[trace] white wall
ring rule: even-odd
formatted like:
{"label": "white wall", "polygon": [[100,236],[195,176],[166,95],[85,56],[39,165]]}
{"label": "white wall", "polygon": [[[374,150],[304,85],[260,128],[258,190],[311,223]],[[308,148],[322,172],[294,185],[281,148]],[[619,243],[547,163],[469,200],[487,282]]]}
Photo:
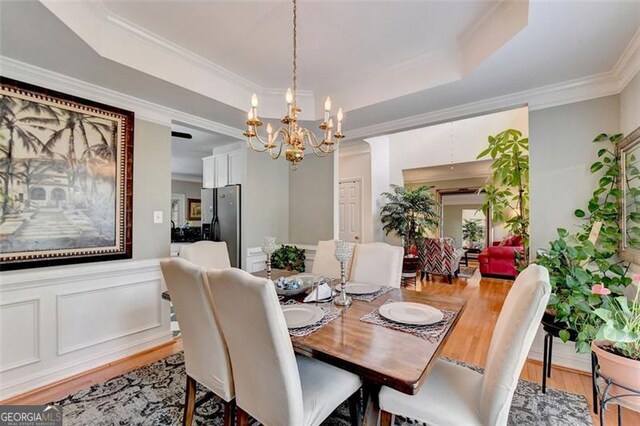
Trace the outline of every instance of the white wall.
{"label": "white wall", "polygon": [[[0,400],[99,366],[144,350],[170,340],[172,336],[169,325],[168,304],[161,299],[162,284],[158,258],[169,256],[170,236],[169,228],[170,206],[170,128],[140,120],[136,120],[134,139],[133,260],[115,261],[0,272]],[[153,213],[156,209],[162,211],[165,219],[163,224],[153,224]]]}
{"label": "white wall", "polygon": [[371,178],[371,154],[369,144],[362,141],[351,141],[340,148],[339,155],[339,181],[354,179],[360,179],[362,183],[362,202],[363,217],[361,243],[368,243],[374,241],[373,236],[373,227]]}
{"label": "white wall", "polygon": [[620,95],[620,131],[625,134],[628,134],[640,126],[640,72],[638,72],[633,79],[629,82]]}
{"label": "white wall", "polygon": [[529,127],[530,131],[530,182],[531,204],[530,209],[531,223],[530,227],[532,254],[539,248],[546,248],[549,242],[555,239],[557,227],[561,227],[573,230],[581,221],[573,216],[573,211],[578,208],[585,208],[600,176],[589,174],[590,165],[595,161],[597,150],[604,145],[592,143],[593,138],[601,133],[615,133],[619,131],[619,100],[617,95],[552,108],[534,111],[530,113]]}
{"label": "white wall", "polygon": [[289,170],[289,240],[294,243],[316,245],[319,240],[329,240],[334,238],[334,204],[336,185],[334,170],[337,164],[335,154],[324,157],[318,157],[308,150],[303,161],[298,166],[297,170],[292,170],[282,162],[278,165]]}
{"label": "white wall", "polygon": [[487,137],[498,133],[509,128],[514,128],[522,131],[525,137],[528,133],[528,108],[519,108],[513,110],[490,114],[398,133],[389,135],[389,159],[390,183],[404,185],[402,170],[475,161],[477,156],[487,145]]}

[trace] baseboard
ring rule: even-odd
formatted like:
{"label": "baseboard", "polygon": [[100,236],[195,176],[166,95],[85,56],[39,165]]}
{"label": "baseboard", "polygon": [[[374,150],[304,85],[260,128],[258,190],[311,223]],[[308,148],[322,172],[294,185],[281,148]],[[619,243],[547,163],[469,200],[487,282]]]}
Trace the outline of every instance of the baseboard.
{"label": "baseboard", "polygon": [[[591,370],[591,364],[590,357],[581,355],[576,353],[568,354],[563,353],[559,350],[562,346],[554,344],[552,358],[552,368],[560,367],[577,372],[588,373],[590,374]],[[536,362],[542,362],[543,356],[543,350],[533,346],[529,352],[529,360]]]}
{"label": "baseboard", "polygon": [[112,363],[152,350],[157,347],[171,343],[174,339],[171,330],[149,336],[145,339],[136,341],[135,343],[124,345],[109,351],[65,365],[51,369],[42,371],[30,376],[19,379],[8,384],[4,383],[0,392],[0,401],[5,401],[27,393],[35,392],[36,390],[54,386],[58,383],[70,380],[77,376],[89,373]]}

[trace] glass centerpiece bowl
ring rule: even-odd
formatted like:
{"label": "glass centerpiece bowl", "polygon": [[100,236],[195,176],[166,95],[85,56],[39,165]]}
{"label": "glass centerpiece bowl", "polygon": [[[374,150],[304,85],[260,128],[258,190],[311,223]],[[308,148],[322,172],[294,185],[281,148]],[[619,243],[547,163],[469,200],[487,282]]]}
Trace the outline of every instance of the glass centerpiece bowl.
{"label": "glass centerpiece bowl", "polygon": [[341,288],[340,292],[334,299],[334,304],[341,306],[350,306],[352,303],[352,299],[347,295],[346,290],[345,263],[350,259],[352,248],[350,243],[338,239],[335,243],[335,257],[340,263],[340,270],[341,278],[340,276]]}

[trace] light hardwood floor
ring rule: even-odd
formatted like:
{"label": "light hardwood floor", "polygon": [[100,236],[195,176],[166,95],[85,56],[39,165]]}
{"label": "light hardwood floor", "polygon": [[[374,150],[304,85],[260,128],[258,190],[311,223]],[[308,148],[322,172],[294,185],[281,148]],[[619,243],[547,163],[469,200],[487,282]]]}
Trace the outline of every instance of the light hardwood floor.
{"label": "light hardwood floor", "polygon": [[[484,366],[486,362],[486,355],[495,323],[512,282],[507,280],[481,278],[478,273],[471,278],[456,278],[451,285],[446,282],[446,278],[436,278],[429,281],[423,280],[406,288],[438,294],[464,297],[468,302],[467,308],[443,351],[443,355],[477,365]],[[156,361],[182,350],[182,341],[178,339],[171,343],[96,369],[62,382],[3,401],[2,404],[41,404],[62,398],[76,391]],[[584,395],[592,410],[590,374],[554,367],[548,383],[549,387]],[[541,363],[534,361],[527,361],[520,378],[540,383],[541,379]],[[623,409],[623,420],[625,425],[640,425],[640,414]],[[616,425],[616,412],[612,408],[606,415],[606,425]],[[591,410],[594,424],[598,424],[598,420]]]}

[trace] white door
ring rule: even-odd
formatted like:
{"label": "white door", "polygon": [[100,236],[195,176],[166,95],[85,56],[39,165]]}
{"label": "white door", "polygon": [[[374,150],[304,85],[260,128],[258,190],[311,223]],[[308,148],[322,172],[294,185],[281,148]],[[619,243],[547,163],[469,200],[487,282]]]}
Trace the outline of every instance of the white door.
{"label": "white door", "polygon": [[361,237],[362,225],[361,221],[362,215],[361,188],[361,181],[344,181],[339,183],[339,237],[341,240],[358,243],[362,242]]}

